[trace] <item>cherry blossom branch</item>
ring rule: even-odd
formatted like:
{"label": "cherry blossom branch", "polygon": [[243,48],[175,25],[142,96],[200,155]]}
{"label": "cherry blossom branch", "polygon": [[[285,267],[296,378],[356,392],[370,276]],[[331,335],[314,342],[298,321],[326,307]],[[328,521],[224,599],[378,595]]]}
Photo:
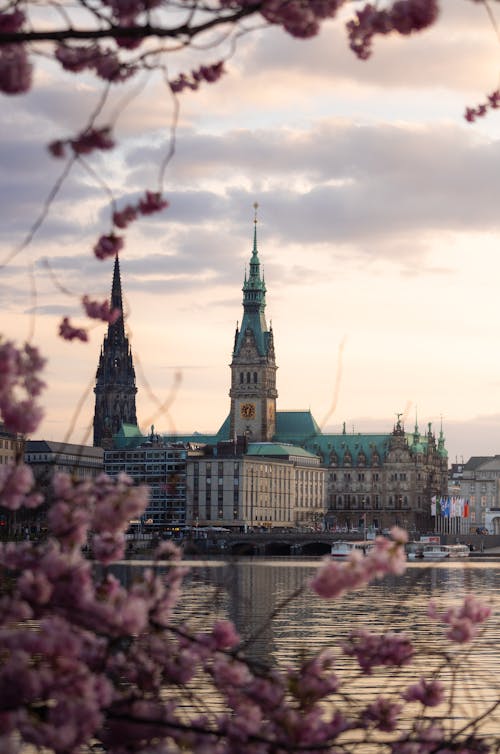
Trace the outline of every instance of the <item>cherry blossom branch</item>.
{"label": "cherry blossom branch", "polygon": [[87,41],[105,39],[119,39],[142,40],[152,37],[161,38],[185,39],[189,40],[223,24],[235,24],[240,20],[256,13],[262,7],[262,2],[258,2],[239,9],[232,13],[226,13],[193,26],[186,23],[170,28],[162,26],[154,26],[149,24],[129,26],[114,24],[108,19],[108,28],[97,29],[93,28],[81,29],[68,28],[57,30],[25,30],[14,32],[6,32],[0,31],[0,46],[45,41],[60,42],[70,40]]}

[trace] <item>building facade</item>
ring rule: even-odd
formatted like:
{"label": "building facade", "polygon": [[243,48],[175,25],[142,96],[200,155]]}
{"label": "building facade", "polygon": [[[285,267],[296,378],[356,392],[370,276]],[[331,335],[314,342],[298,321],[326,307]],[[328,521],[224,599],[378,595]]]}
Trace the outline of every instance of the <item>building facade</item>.
{"label": "building facade", "polygon": [[460,482],[460,495],[469,500],[469,525],[472,532],[478,529],[486,529],[489,533],[500,534],[500,455],[487,457],[483,456],[470,458],[463,466]]}
{"label": "building facade", "polygon": [[343,529],[362,528],[377,530],[386,529],[393,525],[401,526],[414,533],[429,531],[433,525],[430,506],[432,496],[444,494],[447,487],[447,459],[442,432],[437,442],[429,424],[427,435],[421,437],[416,424],[413,435],[406,434],[399,416],[392,433],[387,435],[345,435],[343,440],[337,436],[329,435],[331,450],[323,459],[328,466],[328,522],[330,527]]}
{"label": "building facade", "polygon": [[40,440],[29,440],[25,443],[24,454],[24,461],[31,467],[38,485],[43,486],[48,485],[55,472],[62,472],[70,474],[74,479],[80,480],[94,478],[104,471],[104,452],[102,448],[69,443]]}
{"label": "building facade", "polygon": [[243,454],[223,457],[218,455],[189,460],[187,471],[187,525],[192,526],[214,526],[247,531],[256,528],[323,528],[326,498],[326,471],[320,463],[320,458],[301,448],[283,443],[250,443]]}
{"label": "building facade", "polygon": [[15,463],[16,457],[22,452],[23,442],[23,438],[16,434],[6,430],[4,425],[0,422],[0,465],[12,464]]}
{"label": "building facade", "polygon": [[[406,432],[400,413],[391,431],[379,434],[346,432],[324,433],[308,410],[277,411],[276,358],[273,332],[265,320],[266,286],[261,270],[257,242],[257,222],[255,217],[249,272],[244,276],[242,325],[236,328],[230,366],[229,412],[216,435],[165,435],[162,442],[196,443],[203,448],[204,458],[188,463],[187,475],[186,518],[188,523],[234,527],[271,526],[316,526],[320,520],[333,529],[385,529],[398,524],[415,533],[431,531],[431,498],[447,494],[447,453],[442,429],[437,438],[430,425],[421,435],[416,421],[413,433]],[[139,445],[145,439],[134,424],[124,424],[114,438],[116,445],[125,448]],[[256,460],[250,450],[260,444],[266,447],[267,459],[265,463]],[[288,447],[279,458],[269,454],[271,444]],[[300,467],[299,456],[303,462],[314,457],[315,470]],[[233,458],[217,455],[223,446],[233,448]]]}
{"label": "building facade", "polygon": [[159,436],[152,435],[147,441],[135,447],[126,449],[110,449],[105,451],[104,456],[105,471],[112,477],[124,473],[131,477],[136,484],[145,484],[149,486],[149,503],[140,523],[151,530],[169,530],[184,527],[186,523],[186,467],[189,447],[182,443],[163,443]]}
{"label": "building facade", "polygon": [[137,425],[136,410],[136,392],[135,373],[130,345],[125,333],[119,260],[117,255],[115,260],[111,296],[111,309],[119,309],[121,313],[116,322],[108,324],[108,329],[101,349],[94,388],[95,398],[95,407],[93,425],[93,444],[97,447],[112,447],[112,436],[119,431],[122,423]]}

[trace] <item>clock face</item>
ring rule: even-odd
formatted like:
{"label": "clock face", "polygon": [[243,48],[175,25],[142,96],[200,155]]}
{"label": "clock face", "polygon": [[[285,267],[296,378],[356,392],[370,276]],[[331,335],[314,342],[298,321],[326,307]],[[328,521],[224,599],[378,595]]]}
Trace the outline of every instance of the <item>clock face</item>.
{"label": "clock face", "polygon": [[240,414],[242,418],[247,419],[254,419],[256,412],[256,408],[254,403],[244,403],[240,405]]}

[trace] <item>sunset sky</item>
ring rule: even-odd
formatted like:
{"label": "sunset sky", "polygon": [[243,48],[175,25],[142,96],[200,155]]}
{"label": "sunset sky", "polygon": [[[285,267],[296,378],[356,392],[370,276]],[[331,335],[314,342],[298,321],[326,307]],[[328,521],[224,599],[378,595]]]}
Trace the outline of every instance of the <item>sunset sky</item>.
{"label": "sunset sky", "polygon": [[[157,431],[216,431],[228,413],[231,353],[236,322],[242,318],[242,281],[252,251],[253,202],[259,202],[258,246],[267,286],[267,321],[272,321],[278,367],[278,410],[311,409],[317,421],[330,431],[374,431],[391,431],[396,412],[405,412],[407,429],[412,430],[416,412],[421,430],[443,424],[450,460],[500,452],[500,113],[469,125],[462,117],[466,106],[476,106],[498,86],[500,43],[482,5],[464,0],[448,0],[434,29],[409,39],[377,38],[372,60],[360,63],[349,50],[342,22],[327,23],[316,40],[294,40],[279,29],[264,29],[242,38],[220,82],[182,95],[175,154],[166,171],[165,192],[171,208],[132,227],[120,259],[129,330],[137,372],[139,425],[146,431],[153,422]],[[95,372],[105,327],[93,328],[89,344],[62,342],[56,335],[62,315],[86,326],[78,301],[84,293],[101,300],[109,295],[113,264],[96,260],[91,249],[99,235],[109,231],[109,201],[96,175],[114,191],[121,206],[146,188],[157,189],[158,167],[167,151],[174,104],[159,77],[151,76],[135,99],[120,114],[115,131],[120,148],[91,160],[92,173],[76,169],[61,189],[34,241],[2,268],[3,334],[20,341],[31,337],[47,357],[46,416],[38,437],[90,443]],[[67,75],[44,63],[29,96],[2,98],[0,154],[0,254],[4,261],[25,237],[63,166],[48,155],[46,143],[73,134],[85,123],[101,92],[94,79]],[[217,54],[206,51],[172,59],[172,72],[217,60]],[[122,88],[106,112],[110,115],[128,89]]]}

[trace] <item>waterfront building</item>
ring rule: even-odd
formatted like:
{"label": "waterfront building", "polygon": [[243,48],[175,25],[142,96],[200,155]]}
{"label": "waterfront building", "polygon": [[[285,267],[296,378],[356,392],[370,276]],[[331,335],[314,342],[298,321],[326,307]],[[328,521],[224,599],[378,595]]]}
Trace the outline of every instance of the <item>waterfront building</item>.
{"label": "waterfront building", "polygon": [[122,423],[136,425],[136,396],[137,390],[131,349],[125,333],[119,260],[117,255],[115,259],[110,305],[111,309],[118,308],[121,313],[116,322],[108,324],[107,334],[105,335],[99,358],[94,389],[95,397],[95,408],[93,424],[93,446],[112,447],[112,436],[119,431]]}
{"label": "waterfront building", "polygon": [[186,463],[190,449],[188,444],[180,443],[165,443],[153,430],[146,441],[132,448],[112,449],[105,450],[104,457],[105,472],[111,476],[116,476],[122,473],[129,475],[136,484],[145,484],[149,486],[149,503],[139,523],[145,528],[153,531],[178,529],[186,525]]}
{"label": "waterfront building", "polygon": [[102,448],[77,444],[44,440],[29,440],[25,442],[24,453],[24,460],[31,468],[39,486],[47,486],[55,472],[64,472],[79,480],[94,478],[104,470],[104,452]]}
{"label": "waterfront building", "polygon": [[282,443],[256,442],[234,452],[233,443],[226,443],[214,448],[215,454],[189,460],[187,470],[187,523],[192,526],[221,526],[232,529],[247,530],[276,527],[323,528],[325,509],[326,472],[319,457],[302,448]]}
{"label": "waterfront building", "polygon": [[0,422],[0,465],[10,464],[14,463],[17,455],[22,452],[23,438],[19,435],[6,430],[4,424]]}
{"label": "waterfront building", "polygon": [[[338,433],[323,432],[309,410],[277,411],[276,360],[273,330],[265,320],[266,284],[261,274],[257,238],[257,221],[255,217],[249,271],[243,282],[243,316],[234,336],[230,367],[229,412],[216,434],[163,435],[162,442],[197,443],[199,458],[189,460],[187,470],[186,521],[209,522],[215,526],[316,526],[320,520],[331,529],[383,530],[395,524],[415,532],[427,532],[432,528],[431,497],[447,494],[447,453],[442,428],[437,438],[430,424],[422,434],[416,420],[413,432],[406,432],[400,413],[390,432],[381,433],[346,432],[345,427]],[[254,501],[252,511],[248,503],[250,472],[256,462],[251,450],[261,443],[267,455],[269,482],[260,479],[258,487],[263,499]],[[112,436],[116,449],[136,447],[146,440],[134,420],[121,426]],[[315,481],[299,475],[299,449],[316,460],[318,477]],[[319,492],[314,504],[302,501],[300,495],[309,483]],[[286,503],[277,494],[280,475],[289,482]],[[270,444],[290,449],[278,459],[269,455]],[[227,447],[232,447],[233,460],[228,460]]]}
{"label": "waterfront building", "polygon": [[474,532],[478,529],[485,529],[492,533],[500,533],[500,455],[493,456],[473,456],[464,464],[460,481],[461,496],[469,500],[469,523],[471,531]]}
{"label": "waterfront building", "polygon": [[25,535],[34,537],[38,537],[46,528],[46,515],[48,507],[53,500],[53,494],[51,486],[53,475],[57,472],[63,472],[68,474],[75,480],[88,480],[96,477],[104,471],[103,449],[98,447],[46,440],[27,440],[24,444],[24,462],[32,468],[36,483],[36,487],[44,496],[44,502],[40,507],[18,511],[11,522],[11,533],[17,536]]}

